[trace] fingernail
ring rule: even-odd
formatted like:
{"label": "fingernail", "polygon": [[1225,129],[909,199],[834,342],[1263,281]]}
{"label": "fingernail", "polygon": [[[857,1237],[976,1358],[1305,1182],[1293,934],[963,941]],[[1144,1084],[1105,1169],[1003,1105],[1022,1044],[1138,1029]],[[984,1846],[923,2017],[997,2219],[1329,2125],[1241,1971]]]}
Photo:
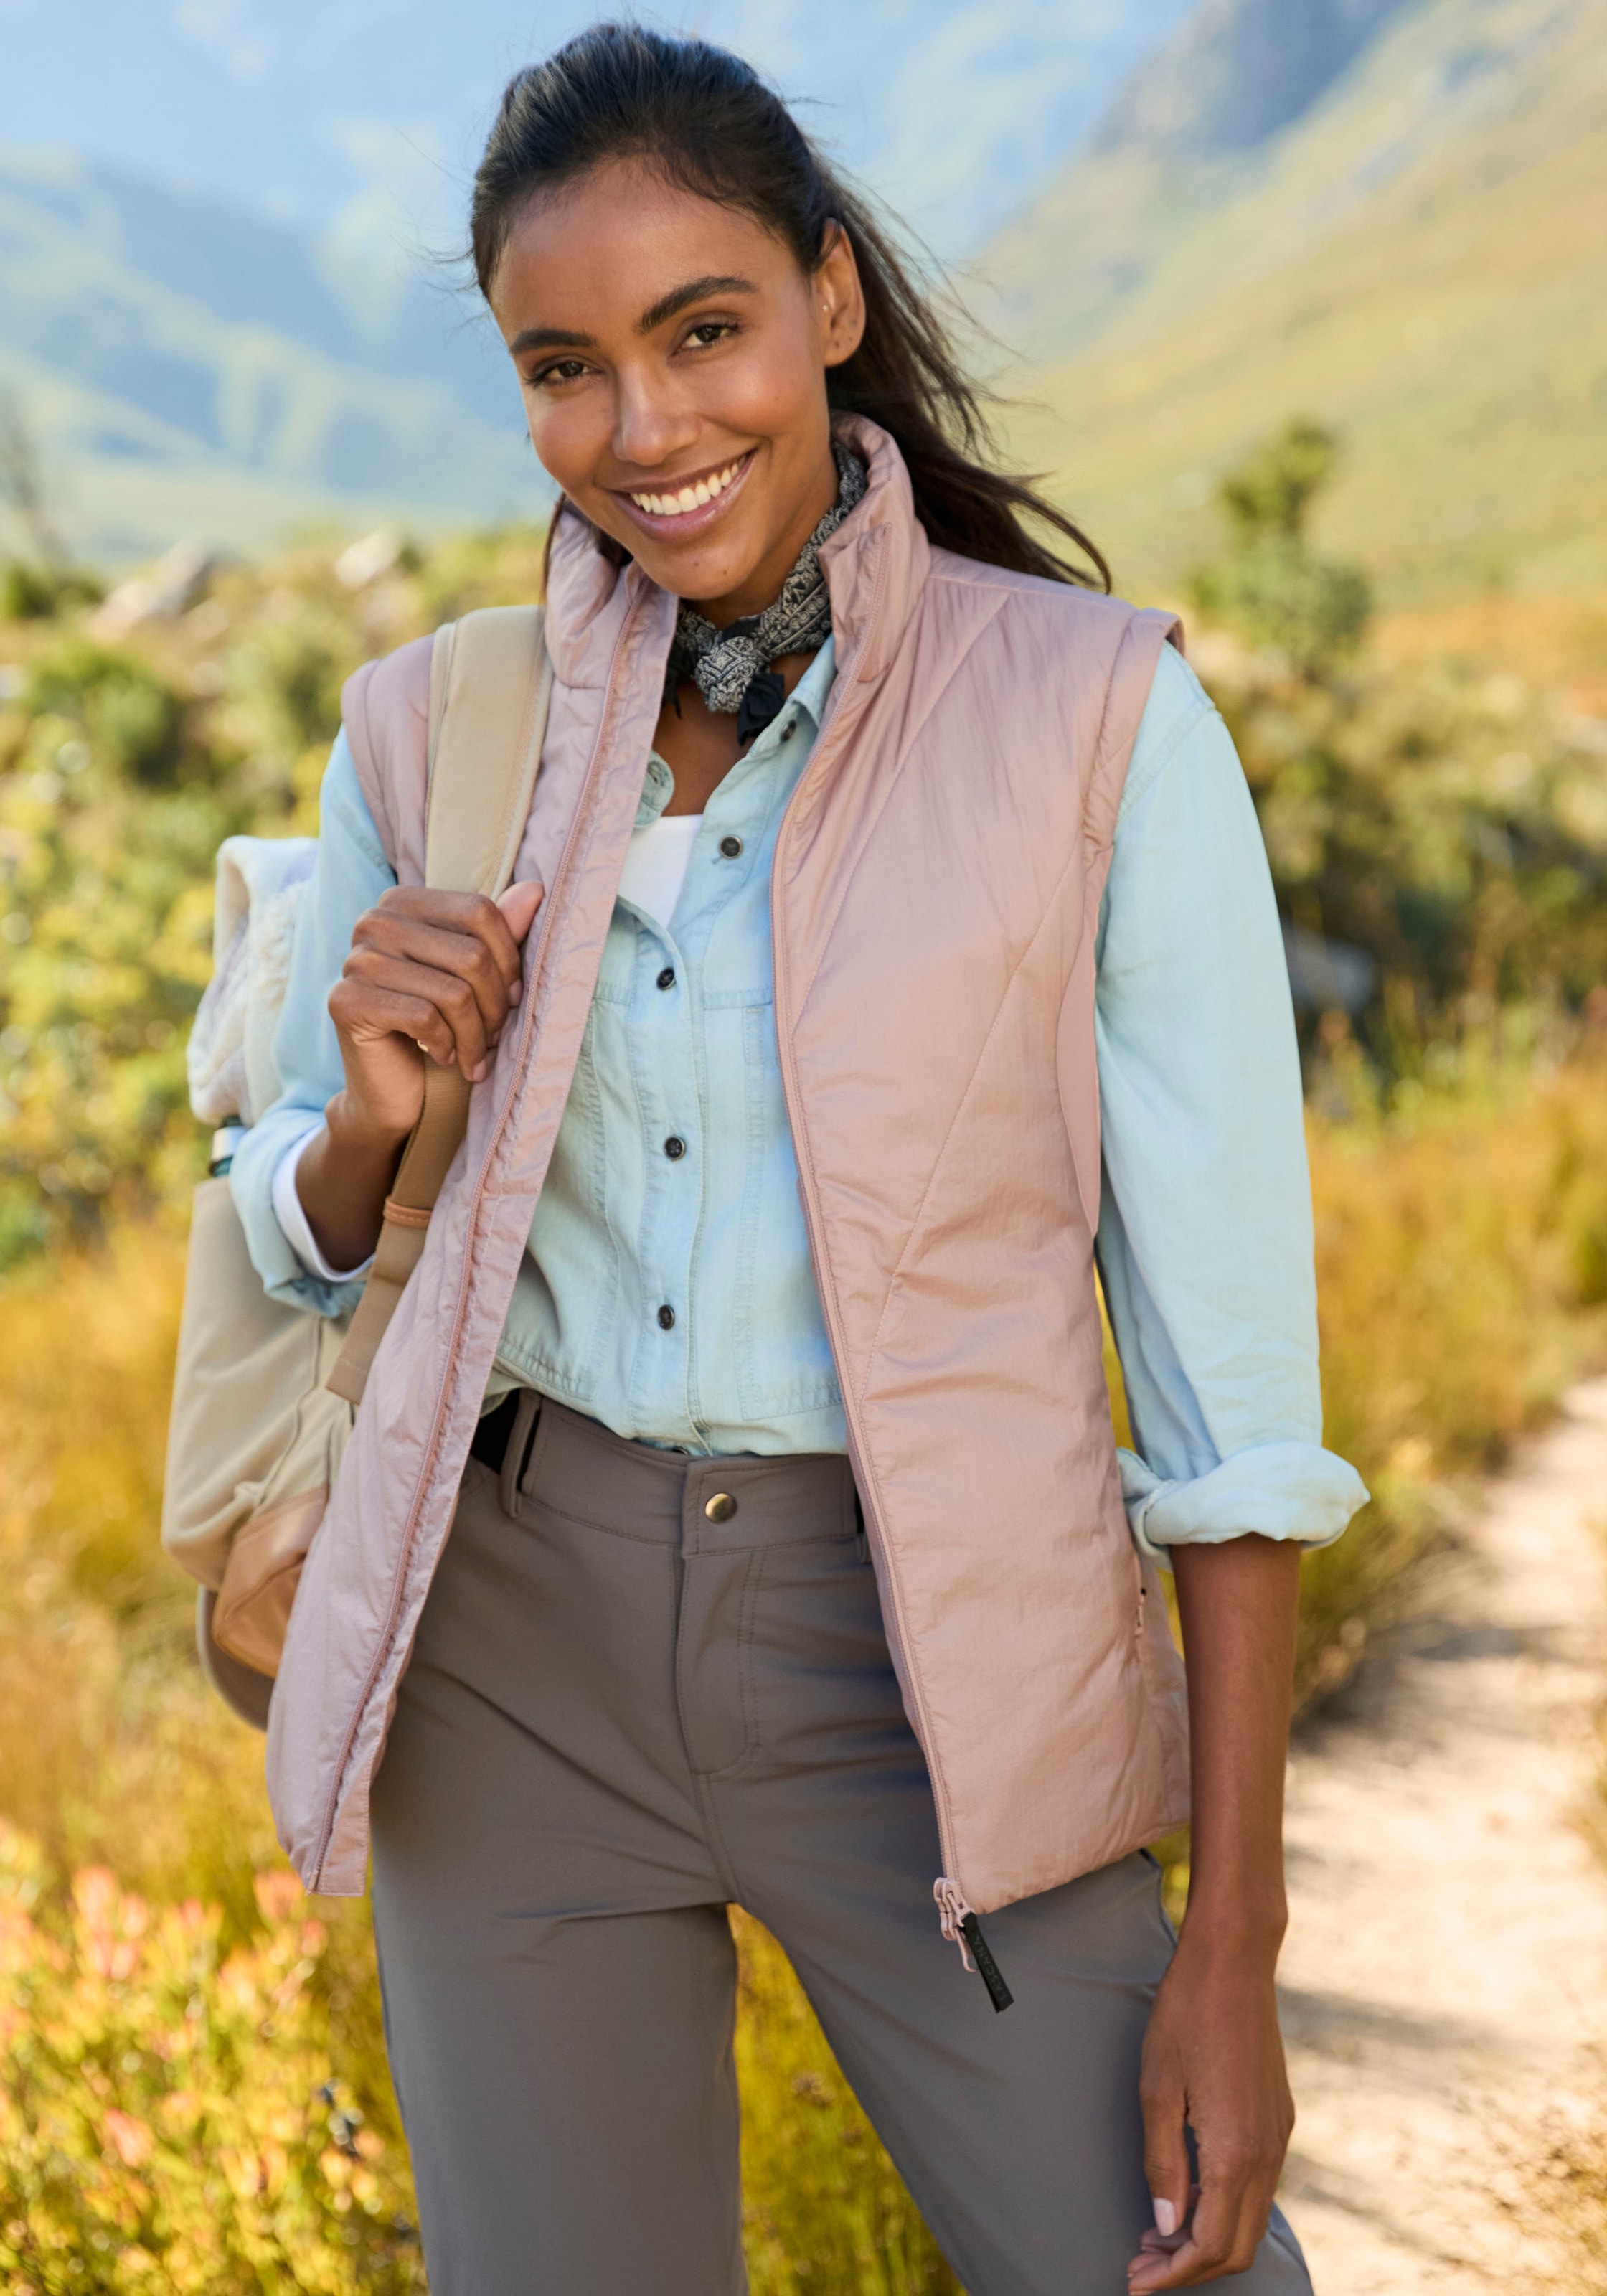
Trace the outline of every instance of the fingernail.
{"label": "fingernail", "polygon": [[1178,2229],[1178,2213],[1175,2204],[1166,2198],[1155,2198],[1153,2204],[1153,2210],[1157,2228],[1163,2237],[1171,2238]]}
{"label": "fingernail", "polygon": [[486,1064],[482,1062],[477,1064],[470,1072],[470,1079],[473,1084],[483,1080],[488,1071]]}
{"label": "fingernail", "polygon": [[521,976],[510,986],[508,992],[508,1000],[510,1006],[516,1005],[521,1000],[523,991],[523,980]]}

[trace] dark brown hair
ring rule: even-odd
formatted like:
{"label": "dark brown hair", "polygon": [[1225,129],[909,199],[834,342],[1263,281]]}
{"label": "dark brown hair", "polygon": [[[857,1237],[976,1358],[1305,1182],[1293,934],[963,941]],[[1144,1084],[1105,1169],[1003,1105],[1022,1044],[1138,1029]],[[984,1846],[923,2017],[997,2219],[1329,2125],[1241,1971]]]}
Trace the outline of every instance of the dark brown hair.
{"label": "dark brown hair", "polygon": [[[610,160],[648,158],[677,186],[746,211],[788,245],[806,274],[820,264],[833,223],[844,229],[856,254],[865,300],[865,334],[855,354],[826,376],[830,407],[870,417],[895,439],[908,470],[917,514],[932,543],[980,562],[1037,576],[1109,588],[1109,567],[1090,539],[1029,483],[991,466],[988,428],[980,391],[966,377],[945,325],[918,287],[868,203],[838,179],[776,94],[742,59],[705,42],[672,38],[636,27],[604,22],[589,29],[509,83],[476,177],[471,213],[472,253],[480,286],[488,295],[519,211],[534,197]],[[1089,563],[1071,562],[1033,537],[1023,518],[1049,528]]]}

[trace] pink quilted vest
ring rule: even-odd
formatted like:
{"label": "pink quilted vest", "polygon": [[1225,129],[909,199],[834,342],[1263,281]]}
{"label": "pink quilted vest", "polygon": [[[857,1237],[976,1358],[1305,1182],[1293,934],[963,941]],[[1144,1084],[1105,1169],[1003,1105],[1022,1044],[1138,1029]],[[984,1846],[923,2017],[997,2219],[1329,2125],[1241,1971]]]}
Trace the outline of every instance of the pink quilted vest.
{"label": "pink quilted vest", "polygon": [[[949,1920],[1048,1889],[1154,1840],[1186,1816],[1186,1702],[1157,1579],[1127,1529],[1105,1390],[1094,1262],[1101,1160],[1094,1010],[1095,921],[1127,766],[1170,617],[934,551],[915,517],[902,458],[878,428],[845,425],[869,464],[869,494],[824,549],[840,668],[823,731],[780,830],[772,884],[776,1032],[816,1275],[840,1382],[890,1644],[937,1799]],[[564,521],[554,549],[547,631],[557,685],[519,871],[548,889],[526,953],[528,985],[433,1216],[423,1256],[381,1347],[330,1505],[304,1570],[271,1709],[266,1768],[281,1841],[310,1890],[357,1894],[365,1886],[368,1795],[455,1498],[577,1057],[659,709],[676,603],[633,566],[616,573],[576,521]],[[422,879],[429,642],[360,670],[345,693],[346,730],[378,824],[404,882]]]}

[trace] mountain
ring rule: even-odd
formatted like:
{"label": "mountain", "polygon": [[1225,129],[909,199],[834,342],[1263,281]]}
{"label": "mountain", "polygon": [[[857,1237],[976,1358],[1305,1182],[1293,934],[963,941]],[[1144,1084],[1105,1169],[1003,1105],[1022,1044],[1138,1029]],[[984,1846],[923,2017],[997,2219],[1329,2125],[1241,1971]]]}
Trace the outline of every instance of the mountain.
{"label": "mountain", "polygon": [[373,283],[344,275],[316,234],[210,192],[177,187],[109,163],[13,152],[0,153],[0,377],[38,436],[69,534],[87,556],[112,561],[149,551],[184,530],[239,546],[266,543],[291,520],[321,515],[352,523],[395,513],[432,523],[468,524],[529,513],[544,498],[502,349],[474,301],[419,280]]}
{"label": "mountain", "polygon": [[1314,413],[1341,433],[1346,457],[1321,521],[1324,545],[1365,562],[1402,601],[1500,583],[1554,588],[1607,580],[1607,0],[1205,0],[1161,53],[1139,71],[1082,152],[994,242],[981,266],[985,316],[1035,367],[1012,443],[1106,545],[1126,587],[1163,592],[1214,545],[1211,481],[1252,442],[1293,413]]}
{"label": "mountain", "polygon": [[[601,15],[635,12],[578,0],[459,0],[450,9],[414,0],[0,0],[0,147],[25,144],[96,153],[149,174],[202,182],[252,204],[275,203],[324,230],[402,224],[409,235],[451,244],[461,232],[470,177],[506,78]],[[651,23],[694,31],[745,55],[799,106],[799,116],[947,257],[974,250],[1084,136],[1136,62],[1168,36],[1193,0],[1024,0],[1001,10],[996,0],[670,0],[644,12]]]}
{"label": "mountain", "polygon": [[[114,562],[189,537],[251,549],[306,520],[466,523],[526,513],[545,500],[501,347],[472,297],[415,251],[460,242],[474,161],[506,76],[594,15],[579,0],[550,0],[510,17],[505,0],[464,0],[447,14],[411,0],[0,0],[0,382],[39,438],[68,533],[89,557]],[[1086,133],[1136,61],[1164,40],[1191,0],[1083,0],[1070,23],[1061,0],[1020,0],[1006,27],[986,0],[708,0],[697,28],[749,54],[800,107],[801,119],[945,250],[974,247]]]}

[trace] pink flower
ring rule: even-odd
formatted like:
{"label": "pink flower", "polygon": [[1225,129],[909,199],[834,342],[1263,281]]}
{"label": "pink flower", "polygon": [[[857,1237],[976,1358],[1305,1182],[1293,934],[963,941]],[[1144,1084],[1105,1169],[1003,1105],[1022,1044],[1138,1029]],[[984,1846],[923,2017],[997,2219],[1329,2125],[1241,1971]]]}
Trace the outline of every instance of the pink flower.
{"label": "pink flower", "polygon": [[90,1925],[96,1928],[107,1927],[119,1894],[115,1876],[106,1867],[88,1867],[79,1871],[73,1878],[73,1894],[80,1912]]}
{"label": "pink flower", "polygon": [[287,1869],[276,1869],[256,1875],[254,1882],[254,1890],[258,1906],[265,1919],[275,1923],[287,1919],[302,1898],[301,1886],[296,1875]]}
{"label": "pink flower", "polygon": [[104,2135],[124,2165],[136,2169],[150,2157],[154,2143],[152,2132],[146,2122],[112,2108],[104,2115]]}

